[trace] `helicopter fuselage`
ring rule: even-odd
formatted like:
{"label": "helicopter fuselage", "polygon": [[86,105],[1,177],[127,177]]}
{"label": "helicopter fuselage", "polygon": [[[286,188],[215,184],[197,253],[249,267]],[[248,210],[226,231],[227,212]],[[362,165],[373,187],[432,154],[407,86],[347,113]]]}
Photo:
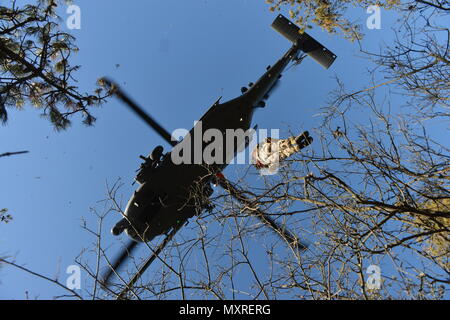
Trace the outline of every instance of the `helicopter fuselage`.
{"label": "helicopter fuselage", "polygon": [[[210,129],[218,130],[223,136],[222,142],[226,140],[225,136],[230,130],[246,132],[250,127],[255,108],[262,105],[289,62],[297,58],[300,49],[295,44],[272,66],[267,68],[266,72],[240,96],[224,103],[220,103],[220,97],[209,109],[195,125],[189,133],[179,142],[174,141],[172,151],[165,154],[156,168],[142,168],[139,174],[142,183],[130,199],[124,212],[125,217],[122,222],[122,226],[129,224],[125,229],[126,233],[136,241],[149,241],[159,235],[166,233],[172,228],[201,212],[205,207],[205,200],[213,193],[209,183],[215,178],[215,174],[222,171],[242,148],[246,143],[245,139],[238,139],[230,146],[223,142],[222,155],[218,161],[211,163],[203,159],[203,153],[212,141],[205,141],[204,133]],[[191,151],[189,156],[184,155],[185,163],[175,163],[175,152],[179,158],[180,153]],[[200,148],[196,145],[196,141],[200,141]]]}

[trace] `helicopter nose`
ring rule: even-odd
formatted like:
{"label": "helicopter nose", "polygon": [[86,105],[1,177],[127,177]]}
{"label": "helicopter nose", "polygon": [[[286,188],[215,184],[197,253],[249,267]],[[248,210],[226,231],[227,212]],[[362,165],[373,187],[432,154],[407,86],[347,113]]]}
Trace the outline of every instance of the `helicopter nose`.
{"label": "helicopter nose", "polygon": [[124,230],[119,228],[116,226],[114,226],[111,231],[111,233],[115,236],[117,236],[121,234]]}

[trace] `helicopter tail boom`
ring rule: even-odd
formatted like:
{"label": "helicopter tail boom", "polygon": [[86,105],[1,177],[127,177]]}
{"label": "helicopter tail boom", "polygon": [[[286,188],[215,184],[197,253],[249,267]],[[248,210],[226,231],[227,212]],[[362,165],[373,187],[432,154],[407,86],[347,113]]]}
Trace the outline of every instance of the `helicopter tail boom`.
{"label": "helicopter tail boom", "polygon": [[312,37],[305,32],[300,32],[300,28],[290,21],[284,16],[279,14],[272,24],[273,28],[286,38],[298,46],[301,51],[302,51],[312,58],[326,69],[328,69],[334,61],[336,59],[336,55],[325,47]]}

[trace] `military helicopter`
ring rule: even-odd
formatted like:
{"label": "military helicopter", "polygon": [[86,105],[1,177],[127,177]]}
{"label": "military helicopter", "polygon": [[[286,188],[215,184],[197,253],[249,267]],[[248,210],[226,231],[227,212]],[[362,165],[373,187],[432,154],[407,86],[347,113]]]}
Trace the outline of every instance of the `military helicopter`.
{"label": "military helicopter", "polygon": [[[209,162],[200,157],[211,142],[204,139],[204,133],[211,128],[225,136],[229,129],[246,131],[250,129],[253,115],[256,108],[265,108],[265,102],[281,77],[283,72],[290,63],[299,64],[307,55],[328,70],[336,58],[334,54],[305,32],[300,32],[300,28],[280,14],[272,23],[272,27],[293,43],[287,51],[273,66],[268,66],[265,73],[254,83],[250,83],[248,87],[241,87],[241,96],[221,104],[220,97],[209,109],[182,140],[178,141],[139,106],[112,81],[105,78],[103,82],[111,91],[174,148],[164,155],[162,146],[157,146],[148,157],[140,156],[144,161],[135,179],[140,185],[131,197],[123,213],[123,218],[111,229],[114,236],[125,232],[132,240],[125,250],[120,254],[104,276],[103,283],[107,286],[111,277],[140,242],[149,242],[157,236],[165,234],[166,238],[140,268],[119,296],[123,297],[181,227],[192,217],[210,208],[207,200],[213,192],[211,183],[219,185],[228,191],[237,200],[247,205],[251,205],[251,201],[242,195],[238,187],[227,181],[221,173],[239,151],[243,150],[249,143],[245,136],[237,136],[235,142],[230,146],[224,144],[218,157],[221,161]],[[301,250],[307,248],[295,236],[263,212],[257,209],[252,212],[266,225],[273,229],[294,247]],[[305,147],[313,140],[307,137]],[[178,162],[180,157],[187,161]],[[200,141],[200,145],[196,145],[195,141]]]}

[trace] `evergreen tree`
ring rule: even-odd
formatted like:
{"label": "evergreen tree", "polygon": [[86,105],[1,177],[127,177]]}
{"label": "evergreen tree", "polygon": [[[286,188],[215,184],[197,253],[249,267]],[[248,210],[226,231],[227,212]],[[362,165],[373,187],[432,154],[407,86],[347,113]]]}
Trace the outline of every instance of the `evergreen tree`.
{"label": "evergreen tree", "polygon": [[75,83],[74,74],[81,66],[71,64],[70,59],[78,50],[74,42],[76,38],[65,32],[61,31],[59,16],[55,13],[60,0],[39,0],[34,4],[28,4],[20,6],[13,0],[9,0],[6,5],[0,5],[0,119],[4,124],[8,118],[7,108],[14,108],[21,109],[28,103],[41,110],[57,130],[66,129],[70,124],[70,117],[75,114],[81,114],[86,125],[92,125],[95,119],[90,112],[90,107],[100,105],[109,94],[99,86],[93,93],[81,93]]}

